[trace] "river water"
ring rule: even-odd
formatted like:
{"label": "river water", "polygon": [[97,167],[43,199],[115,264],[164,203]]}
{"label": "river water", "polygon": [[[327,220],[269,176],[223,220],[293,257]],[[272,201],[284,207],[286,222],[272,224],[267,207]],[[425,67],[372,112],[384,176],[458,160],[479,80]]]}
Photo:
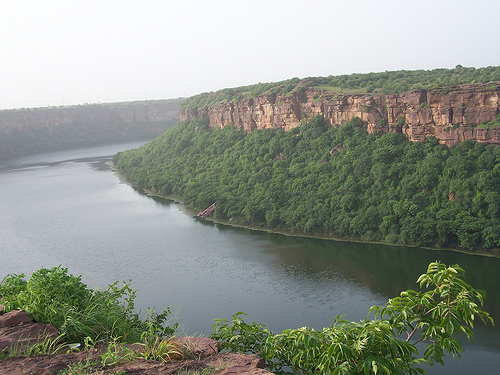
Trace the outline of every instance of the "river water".
{"label": "river water", "polygon": [[[346,319],[356,321],[364,318],[372,305],[381,304],[405,289],[416,287],[415,281],[431,261],[439,260],[448,264],[459,264],[466,269],[469,283],[487,292],[486,310],[500,323],[500,259],[455,252],[293,237],[226,226],[193,218],[193,213],[172,201],[150,196],[132,187],[109,167],[110,156],[121,150],[138,147],[140,142],[28,156],[0,163],[0,280],[9,273],[29,273],[40,268],[61,265],[79,276],[91,287],[104,287],[115,281],[132,280],[132,287],[139,290],[135,306],[144,313],[149,306],[160,310],[168,306],[172,311],[172,322],[180,323],[180,334],[210,335],[214,317],[230,319],[235,312],[244,311],[248,314],[246,320],[263,323],[274,332],[306,326],[318,329],[331,325],[337,315],[344,314]],[[500,367],[500,328],[477,323],[474,341],[463,340],[466,351],[461,362],[452,358],[447,359],[445,368],[439,365],[427,370],[428,374],[463,374],[468,373],[497,374]]]}

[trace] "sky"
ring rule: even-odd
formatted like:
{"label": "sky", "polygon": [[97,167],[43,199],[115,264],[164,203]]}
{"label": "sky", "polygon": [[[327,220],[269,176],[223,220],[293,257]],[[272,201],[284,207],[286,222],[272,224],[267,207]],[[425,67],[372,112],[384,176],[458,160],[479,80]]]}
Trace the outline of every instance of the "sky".
{"label": "sky", "polygon": [[499,0],[369,0],[174,0],[0,0],[0,109],[25,108],[185,97],[226,88],[268,82],[276,82],[284,79],[400,70],[453,68],[457,65],[476,68],[500,65],[500,34],[498,30]]}

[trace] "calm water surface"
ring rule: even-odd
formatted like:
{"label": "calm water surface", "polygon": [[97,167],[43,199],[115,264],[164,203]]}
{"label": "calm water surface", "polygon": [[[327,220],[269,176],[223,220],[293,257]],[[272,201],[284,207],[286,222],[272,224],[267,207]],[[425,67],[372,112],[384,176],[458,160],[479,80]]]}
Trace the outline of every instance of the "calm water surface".
{"label": "calm water surface", "polygon": [[[365,317],[370,306],[383,303],[404,289],[416,287],[415,281],[431,261],[440,260],[448,264],[458,263],[468,271],[468,282],[488,293],[486,308],[500,323],[500,308],[499,281],[500,259],[462,254],[455,252],[299,238],[224,226],[194,219],[193,213],[168,200],[149,196],[129,186],[108,166],[111,155],[124,149],[138,147],[140,142],[38,155],[11,160],[0,165],[0,279],[9,273],[30,273],[39,268],[61,265],[78,275],[91,287],[105,287],[114,281],[131,280],[133,288],[139,289],[136,306],[146,312],[148,305],[159,310],[169,306],[183,333],[210,335],[213,318],[230,318],[236,311],[248,312],[247,320],[264,323],[274,332],[304,326],[320,329],[331,324],[337,315],[346,314],[345,318],[356,321]],[[429,370],[430,374],[463,374],[468,373],[497,374],[500,363],[500,329],[477,324],[475,341],[465,342],[466,352],[461,362],[454,359],[447,360],[445,367],[438,366]]]}

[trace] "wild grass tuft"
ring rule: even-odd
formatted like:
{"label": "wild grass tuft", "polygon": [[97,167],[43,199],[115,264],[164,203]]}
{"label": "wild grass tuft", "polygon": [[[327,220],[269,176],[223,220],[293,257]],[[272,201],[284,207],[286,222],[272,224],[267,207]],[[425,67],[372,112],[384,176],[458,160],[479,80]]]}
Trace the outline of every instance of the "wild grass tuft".
{"label": "wild grass tuft", "polygon": [[0,361],[10,357],[27,356],[32,356],[41,355],[56,354],[71,350],[71,348],[60,340],[62,336],[55,338],[46,338],[42,341],[37,342],[33,344],[21,341],[18,342],[8,348],[4,349],[0,354]]}

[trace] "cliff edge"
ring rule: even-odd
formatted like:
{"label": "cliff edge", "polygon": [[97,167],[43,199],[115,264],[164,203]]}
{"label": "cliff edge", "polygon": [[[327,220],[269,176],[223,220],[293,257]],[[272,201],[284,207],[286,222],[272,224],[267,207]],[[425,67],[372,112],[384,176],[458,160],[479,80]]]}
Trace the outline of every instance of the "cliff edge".
{"label": "cliff edge", "polygon": [[343,125],[354,117],[358,117],[368,124],[368,132],[402,132],[410,141],[421,141],[430,135],[438,138],[440,142],[449,146],[471,138],[484,143],[500,144],[500,128],[497,124],[500,110],[500,81],[494,83],[453,86],[437,89],[424,89],[390,95],[359,93],[342,93],[306,87],[291,93],[284,94],[278,93],[264,94],[251,98],[224,102],[200,108],[181,107],[179,118],[181,122],[198,117],[208,117],[210,126],[221,128],[230,125],[250,131],[255,129],[280,128],[287,130],[300,126],[302,120],[307,120],[316,115],[322,115],[329,124],[335,127]]}

